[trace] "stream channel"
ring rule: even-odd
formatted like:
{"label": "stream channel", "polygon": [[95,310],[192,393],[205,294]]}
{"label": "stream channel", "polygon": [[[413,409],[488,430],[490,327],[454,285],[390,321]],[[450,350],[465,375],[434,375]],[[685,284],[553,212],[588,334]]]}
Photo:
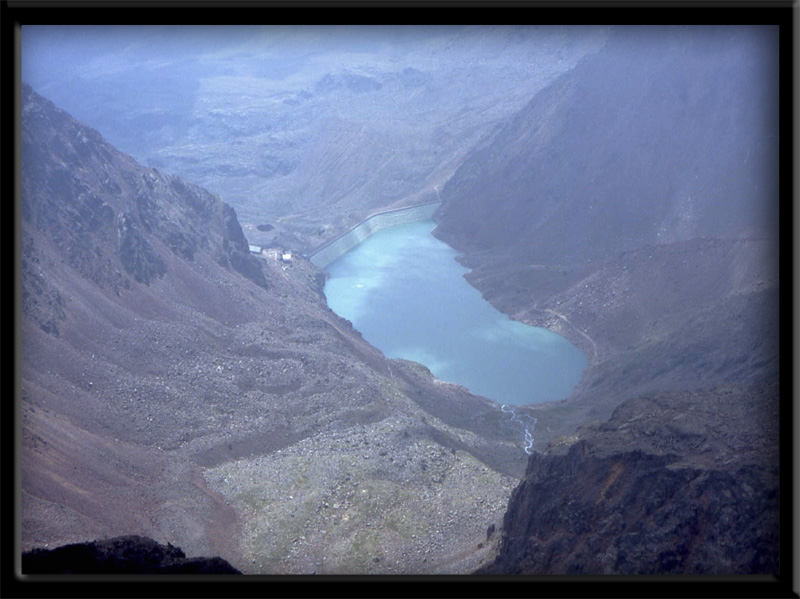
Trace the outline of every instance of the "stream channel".
{"label": "stream channel", "polygon": [[493,307],[463,277],[469,271],[455,260],[458,252],[431,234],[436,225],[432,220],[388,227],[375,233],[327,266],[329,277],[324,288],[330,308],[351,322],[366,340],[390,358],[401,358],[422,363],[440,380],[463,385],[472,392],[502,404],[522,405],[562,399],[568,396],[579,382],[588,362],[583,352],[562,337],[544,328],[529,326],[513,320]]}

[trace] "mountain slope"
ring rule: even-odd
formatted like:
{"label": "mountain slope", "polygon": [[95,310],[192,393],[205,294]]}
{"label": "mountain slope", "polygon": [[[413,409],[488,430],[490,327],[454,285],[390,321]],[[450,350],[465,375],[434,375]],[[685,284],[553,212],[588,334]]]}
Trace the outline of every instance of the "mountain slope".
{"label": "mountain slope", "polygon": [[105,142],[102,137],[26,87],[22,87],[21,386],[22,549],[136,534],[180,546],[192,555],[219,555],[244,573],[332,573],[465,571],[486,556],[486,529],[500,518],[507,497],[525,465],[521,431],[493,404],[456,386],[437,384],[428,372],[401,361],[388,361],[326,306],[318,270],[302,258],[287,264],[250,255],[234,211],[208,191],[140,165]]}
{"label": "mountain slope", "polygon": [[466,158],[444,189],[435,234],[463,252],[469,280],[499,309],[524,322],[547,327],[569,338],[586,352],[591,364],[575,394],[560,402],[528,407],[528,415],[536,418],[535,441],[526,476],[509,501],[498,559],[479,574],[774,573],[778,571],[777,449],[779,360],[777,45],[776,29],[755,27],[634,27],[613,29],[607,44],[536,95],[522,111]]}
{"label": "mountain slope", "polygon": [[722,27],[632,28],[614,29],[606,46],[536,95],[520,113],[466,160],[442,191],[443,204],[435,234],[464,252],[470,280],[494,306],[524,322],[547,326],[565,335],[585,350],[592,364],[572,405],[575,419],[562,417],[540,419],[540,447],[587,419],[606,419],[621,400],[642,392],[765,380],[777,375],[778,302],[777,253],[777,154],[776,37],[770,28]]}
{"label": "mountain slope", "polygon": [[[691,39],[675,28],[647,53],[630,34],[616,32],[605,47],[536,95],[516,116],[467,157],[443,190],[438,234],[464,252],[470,280],[495,305],[515,318],[559,331],[584,348],[592,363],[580,388],[569,400],[519,409],[536,418],[535,453],[527,460],[509,416],[458,387],[436,383],[418,364],[386,360],[325,306],[318,271],[301,258],[290,265],[250,258],[233,211],[207,192],[135,163],[26,88],[24,94],[22,381],[23,547],[137,533],[179,545],[191,554],[220,555],[244,573],[427,573],[472,571],[483,573],[777,572],[777,276],[776,267],[773,90],[762,77],[774,66],[759,31],[722,28]],[[357,78],[325,80],[318,91],[334,90],[369,93],[375,84]]]}
{"label": "mountain slope", "polygon": [[701,236],[770,235],[778,224],[775,199],[778,185],[777,40],[774,29],[737,27],[634,27],[614,29],[604,49],[586,58],[539,93],[480,150],[470,156],[444,188],[441,196],[454,207],[441,221],[439,232],[457,247],[510,254],[529,263],[553,265],[587,263],[648,244],[682,241]]}

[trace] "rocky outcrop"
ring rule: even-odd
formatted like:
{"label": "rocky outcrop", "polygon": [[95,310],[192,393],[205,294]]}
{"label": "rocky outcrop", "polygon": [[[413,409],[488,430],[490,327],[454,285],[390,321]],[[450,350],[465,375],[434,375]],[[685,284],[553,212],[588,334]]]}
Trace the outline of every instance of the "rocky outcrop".
{"label": "rocky outcrop", "polygon": [[203,557],[187,558],[181,549],[170,544],[162,545],[147,537],[135,536],[127,536],[91,542],[67,545],[53,549],[36,549],[22,554],[22,570],[23,575],[52,574],[132,575],[137,574],[242,574],[221,557]]}
{"label": "rocky outcrop", "polygon": [[557,440],[545,452],[531,456],[524,481],[513,493],[503,524],[500,551],[494,563],[476,572],[480,574],[777,574],[779,570],[779,506],[777,426],[777,387],[652,395],[619,405],[609,422],[580,428],[575,435]]}
{"label": "rocky outcrop", "polygon": [[[191,262],[199,251],[208,253],[261,287],[267,287],[267,282],[259,260],[249,255],[247,243],[233,208],[205,190],[153,169],[146,169],[112,147],[95,131],[81,124],[24,85],[22,121],[22,187],[25,200],[21,206],[23,220],[46,235],[59,251],[63,260],[95,284],[118,293],[136,283],[147,285],[164,276],[173,257]],[[23,276],[23,285],[27,285],[29,278]]]}
{"label": "rocky outcrop", "polygon": [[133,276],[136,281],[140,283],[149,284],[154,278],[161,277],[166,271],[166,264],[142,235],[136,222],[124,213],[120,213],[117,222],[119,245],[119,258],[126,271]]}

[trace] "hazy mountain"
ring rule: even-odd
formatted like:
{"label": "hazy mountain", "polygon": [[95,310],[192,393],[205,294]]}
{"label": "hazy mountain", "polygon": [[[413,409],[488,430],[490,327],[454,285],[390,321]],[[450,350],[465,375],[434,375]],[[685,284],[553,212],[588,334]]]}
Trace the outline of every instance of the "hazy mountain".
{"label": "hazy mountain", "polygon": [[466,276],[496,307],[523,321],[557,330],[585,349],[591,363],[580,388],[566,401],[529,407],[537,420],[536,445],[545,452],[531,457],[525,482],[514,493],[503,528],[503,548],[490,573],[775,572],[777,561],[778,220],[777,31],[768,27],[658,28],[615,28],[606,46],[541,91],[495,135],[469,155],[443,189],[436,234],[464,253],[464,263],[474,269]]}
{"label": "hazy mountain", "polygon": [[590,57],[539,93],[493,137],[493,141],[464,161],[441,195],[458,203],[452,217],[443,219],[439,230],[458,246],[511,254],[528,262],[552,265],[590,262],[648,244],[661,244],[706,236],[723,237],[772,234],[777,226],[778,157],[777,40],[774,29],[735,27],[616,28],[603,50]]}

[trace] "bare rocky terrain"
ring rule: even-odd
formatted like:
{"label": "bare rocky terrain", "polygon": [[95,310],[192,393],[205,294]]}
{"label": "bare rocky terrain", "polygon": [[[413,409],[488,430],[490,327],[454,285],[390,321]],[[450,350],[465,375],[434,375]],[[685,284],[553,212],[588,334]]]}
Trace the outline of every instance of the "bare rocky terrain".
{"label": "bare rocky terrain", "polygon": [[523,483],[514,490],[503,524],[503,539],[496,561],[478,570],[477,574],[773,574],[779,572],[779,512],[778,395],[777,386],[735,386],[708,391],[654,393],[623,402],[606,422],[579,427],[575,434],[555,441],[544,454],[533,454]]}

